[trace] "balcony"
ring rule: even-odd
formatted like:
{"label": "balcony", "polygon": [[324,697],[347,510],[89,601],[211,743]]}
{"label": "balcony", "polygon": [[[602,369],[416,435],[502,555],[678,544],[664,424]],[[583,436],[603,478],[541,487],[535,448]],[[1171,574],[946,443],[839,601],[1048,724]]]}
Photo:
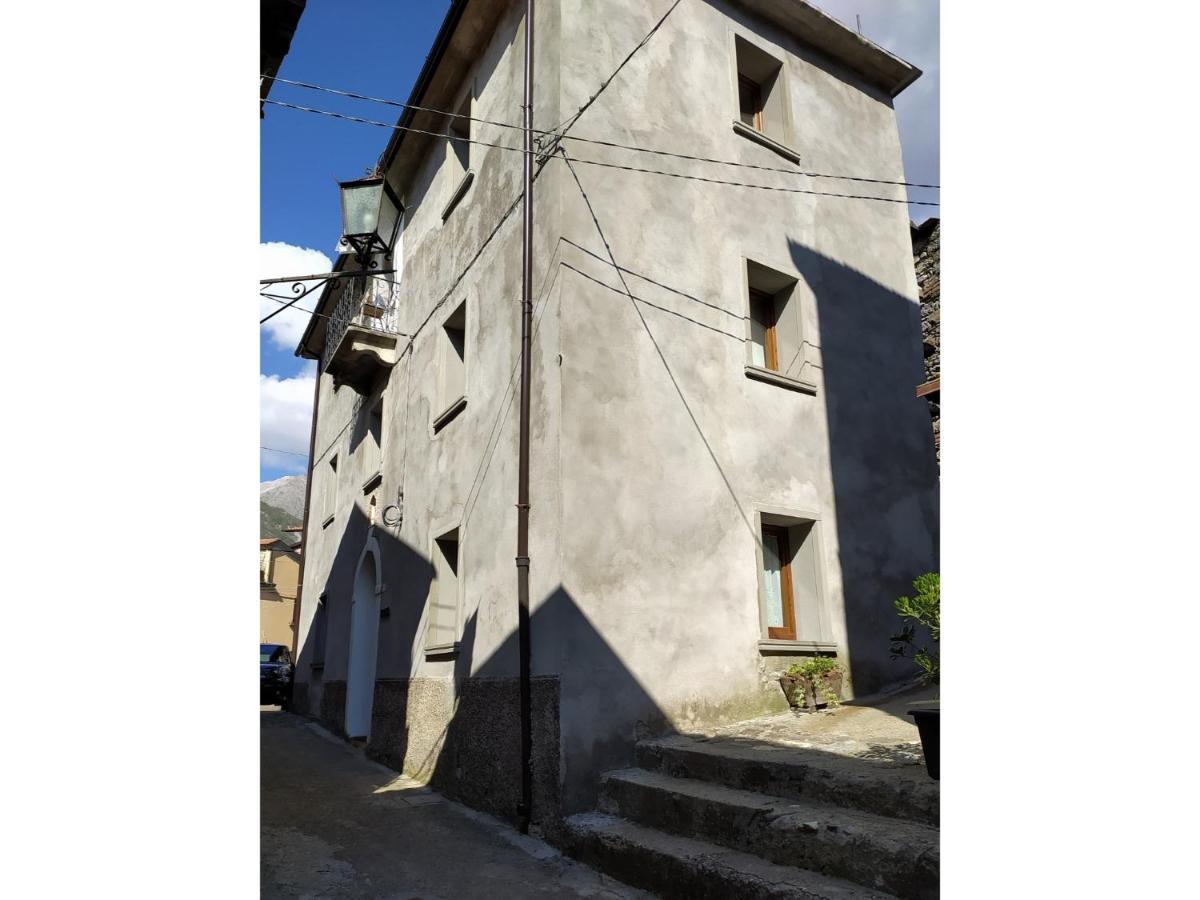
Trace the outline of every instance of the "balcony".
{"label": "balcony", "polygon": [[329,320],[322,360],[322,371],[331,374],[337,387],[346,384],[362,395],[369,394],[380,375],[390,369],[398,359],[398,287],[380,277],[353,277],[342,289],[342,296]]}

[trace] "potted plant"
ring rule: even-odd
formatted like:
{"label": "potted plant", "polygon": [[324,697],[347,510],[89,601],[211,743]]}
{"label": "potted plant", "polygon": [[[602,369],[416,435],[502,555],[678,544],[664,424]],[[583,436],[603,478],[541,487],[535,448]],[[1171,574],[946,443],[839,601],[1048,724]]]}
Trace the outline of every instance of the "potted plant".
{"label": "potted plant", "polygon": [[[901,631],[892,637],[891,658],[911,658],[920,670],[923,685],[940,685],[940,661],[937,646],[940,640],[940,578],[938,573],[926,573],[915,579],[913,585],[915,597],[899,597],[893,605],[904,622]],[[928,772],[931,778],[939,781],[940,767],[940,701],[936,700],[911,704],[909,712],[917,725]],[[920,625],[926,630],[932,645],[917,646],[915,625]]]}
{"label": "potted plant", "polygon": [[832,708],[839,705],[843,678],[843,669],[836,659],[829,657],[815,657],[803,663],[795,663],[778,679],[790,706],[796,708],[805,707],[814,713],[822,703]]}

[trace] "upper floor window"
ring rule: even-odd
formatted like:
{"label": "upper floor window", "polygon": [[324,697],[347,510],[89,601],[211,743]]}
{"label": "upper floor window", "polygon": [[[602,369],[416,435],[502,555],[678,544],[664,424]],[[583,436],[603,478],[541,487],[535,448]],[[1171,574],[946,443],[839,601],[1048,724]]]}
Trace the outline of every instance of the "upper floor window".
{"label": "upper floor window", "polygon": [[736,73],[738,111],[733,125],[736,131],[761,143],[793,162],[799,162],[799,155],[788,146],[792,139],[791,117],[786,84],[786,68],[781,60],[742,38],[734,36],[734,62]]}
{"label": "upper floor window", "polygon": [[336,506],[337,494],[337,481],[338,459],[335,453],[330,458],[327,465],[322,485],[322,527],[327,526],[333,519]]}
{"label": "upper floor window", "polygon": [[439,343],[439,400],[437,407],[440,411],[433,423],[434,431],[439,430],[460,412],[466,406],[467,378],[467,304],[465,300],[443,321]]}
{"label": "upper floor window", "polygon": [[379,484],[382,469],[383,447],[383,397],[368,408],[362,442],[364,484],[363,489],[365,493]]}
{"label": "upper floor window", "polygon": [[738,79],[739,97],[739,116],[741,121],[759,131],[763,131],[762,120],[762,94],[759,84],[739,71]]}
{"label": "upper floor window", "polygon": [[819,349],[812,340],[806,338],[802,297],[806,293],[797,278],[751,260],[746,260],[746,296],[748,354],[746,372],[748,376],[806,392],[815,392],[813,369],[819,366]]}
{"label": "upper floor window", "polygon": [[456,115],[449,117],[447,128],[447,165],[449,169],[449,182],[452,192],[442,212],[444,222],[466,194],[474,178],[471,133],[473,101],[470,91],[455,111]]}

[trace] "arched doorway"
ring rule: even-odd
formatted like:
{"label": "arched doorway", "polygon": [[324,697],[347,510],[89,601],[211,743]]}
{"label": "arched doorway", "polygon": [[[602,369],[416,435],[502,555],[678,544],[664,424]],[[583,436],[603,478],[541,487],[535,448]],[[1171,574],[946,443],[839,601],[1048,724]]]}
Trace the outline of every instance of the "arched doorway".
{"label": "arched doorway", "polygon": [[369,738],[378,647],[378,633],[380,609],[378,566],[376,555],[372,550],[367,550],[361,561],[353,584],[347,689],[345,731],[350,738]]}

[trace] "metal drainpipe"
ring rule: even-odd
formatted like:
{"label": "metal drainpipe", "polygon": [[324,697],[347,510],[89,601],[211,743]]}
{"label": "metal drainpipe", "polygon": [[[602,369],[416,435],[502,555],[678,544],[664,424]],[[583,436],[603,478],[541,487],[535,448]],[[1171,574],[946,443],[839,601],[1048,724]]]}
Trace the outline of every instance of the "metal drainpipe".
{"label": "metal drainpipe", "polygon": [[530,399],[531,364],[533,211],[532,204],[534,142],[532,128],[533,81],[533,0],[526,0],[525,21],[525,55],[523,116],[524,136],[523,254],[522,275],[522,322],[517,524],[518,641],[520,667],[521,787],[521,798],[517,808],[520,833],[528,833],[532,809],[531,655],[530,640],[528,526],[529,521]]}
{"label": "metal drainpipe", "polygon": [[300,562],[298,576],[299,580],[292,621],[292,645],[291,651],[294,667],[298,659],[298,630],[302,600],[304,595],[303,587],[304,583],[305,563],[308,554],[310,539],[309,527],[310,503],[314,465],[315,440],[321,379],[320,360],[317,360],[317,371],[315,379],[314,396],[306,481],[304,509],[302,522]]}

